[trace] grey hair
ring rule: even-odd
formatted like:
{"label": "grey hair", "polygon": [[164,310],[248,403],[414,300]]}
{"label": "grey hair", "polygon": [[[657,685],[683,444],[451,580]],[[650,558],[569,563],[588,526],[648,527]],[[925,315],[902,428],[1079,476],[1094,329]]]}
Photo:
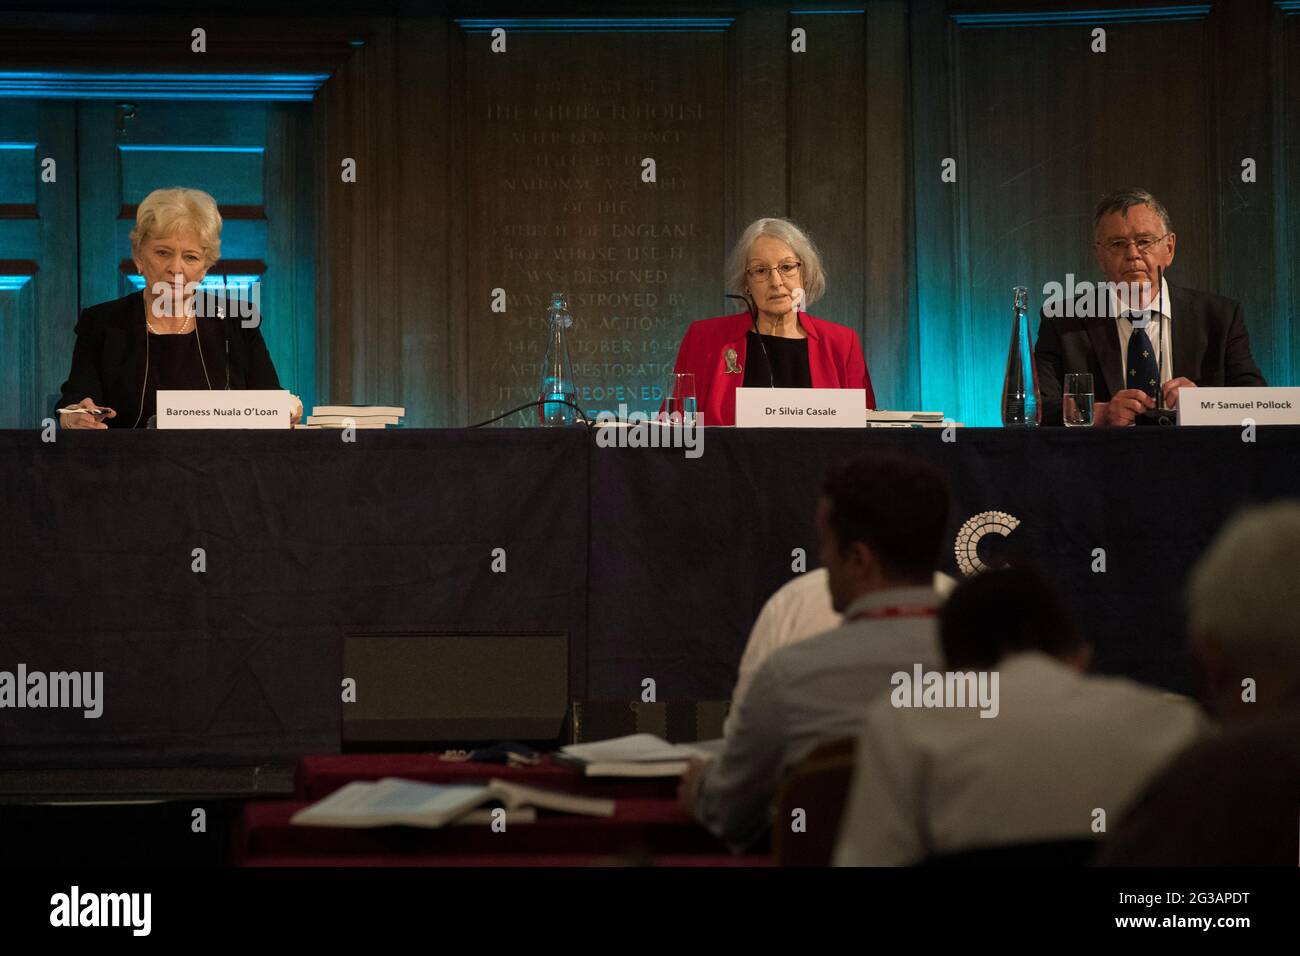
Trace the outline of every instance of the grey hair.
{"label": "grey hair", "polygon": [[747,285],[746,268],[751,250],[755,241],[764,236],[779,240],[789,245],[801,263],[805,306],[810,305],[821,297],[825,290],[826,277],[820,256],[811,238],[794,223],[786,219],[766,217],[755,220],[744,231],[729,255],[726,273],[726,287],[736,293],[744,293]]}
{"label": "grey hair", "polygon": [[1300,629],[1293,608],[1295,582],[1300,578],[1300,499],[1278,501],[1245,510],[1227,524],[1192,570],[1187,591],[1188,622],[1192,636],[1210,638],[1238,668],[1278,668],[1300,678]]}
{"label": "grey hair", "polygon": [[1135,187],[1131,187],[1111,192],[1104,196],[1097,205],[1094,216],[1094,233],[1105,215],[1117,212],[1122,213],[1135,206],[1147,205],[1160,217],[1166,232],[1173,232],[1172,222],[1166,207],[1149,191]]}

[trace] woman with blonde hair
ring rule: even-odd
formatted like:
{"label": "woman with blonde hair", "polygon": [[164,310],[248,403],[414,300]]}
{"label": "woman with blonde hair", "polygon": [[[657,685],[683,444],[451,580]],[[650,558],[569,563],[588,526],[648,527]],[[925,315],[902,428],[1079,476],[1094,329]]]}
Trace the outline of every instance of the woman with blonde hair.
{"label": "woman with blonde hair", "polygon": [[[199,285],[220,256],[221,217],[214,198],[199,189],[171,188],[152,191],[138,207],[136,225],[130,234],[133,262],[146,283],[142,291],[83,310],[77,323],[71,372],[62,387],[58,413],[62,428],[142,427],[155,414],[157,389],[280,389],[278,377],[256,321],[249,327],[235,315],[228,319],[218,297],[197,291]],[[293,409],[295,422],[301,414],[300,404]]]}
{"label": "woman with blonde hair", "polygon": [[811,239],[791,221],[765,217],[750,224],[732,250],[727,269],[727,289],[746,301],[747,312],[695,321],[688,329],[679,348],[674,372],[695,374],[697,406],[705,425],[734,425],[737,387],[865,388],[865,408],[875,408],[874,394],[859,339],[852,329],[812,316],[803,310],[823,295],[826,279],[819,255]]}

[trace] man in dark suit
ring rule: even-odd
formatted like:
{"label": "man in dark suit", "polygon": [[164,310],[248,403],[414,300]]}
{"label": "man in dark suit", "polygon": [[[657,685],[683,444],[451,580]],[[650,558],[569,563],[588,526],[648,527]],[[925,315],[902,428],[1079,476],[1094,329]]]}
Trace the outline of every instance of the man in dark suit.
{"label": "man in dark suit", "polygon": [[1094,297],[1095,308],[1067,308],[1068,316],[1055,316],[1045,307],[1041,320],[1035,354],[1044,424],[1061,424],[1063,380],[1066,373],[1091,372],[1094,385],[1094,424],[1103,427],[1132,425],[1141,412],[1155,408],[1161,396],[1165,408],[1176,409],[1179,389],[1197,386],[1263,386],[1267,384],[1252,358],[1240,303],[1218,296],[1169,285],[1162,275],[1173,263],[1176,241],[1167,210],[1146,190],[1127,189],[1104,196],[1095,213],[1094,255],[1109,285]]}

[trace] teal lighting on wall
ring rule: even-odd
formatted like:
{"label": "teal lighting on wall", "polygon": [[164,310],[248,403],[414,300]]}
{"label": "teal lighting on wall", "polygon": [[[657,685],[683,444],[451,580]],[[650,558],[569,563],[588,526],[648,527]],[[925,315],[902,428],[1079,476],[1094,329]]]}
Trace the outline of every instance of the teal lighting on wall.
{"label": "teal lighting on wall", "polygon": [[55,71],[40,72],[0,71],[0,97],[81,99],[185,100],[279,101],[309,101],[330,75],[314,73],[295,74],[159,73],[86,73]]}
{"label": "teal lighting on wall", "polygon": [[250,153],[261,154],[265,152],[265,147],[259,146],[196,145],[154,144],[123,144],[116,147],[123,152],[133,152],[212,153]]}
{"label": "teal lighting on wall", "polygon": [[643,32],[724,32],[734,24],[734,17],[591,17],[587,18],[501,18],[485,19],[457,18],[453,21],[466,33],[485,33],[502,28],[508,32],[555,32],[566,33],[589,32],[614,33]]}
{"label": "teal lighting on wall", "polygon": [[[198,287],[203,290],[216,292],[231,289],[247,290],[255,283],[260,282],[262,277],[258,275],[224,275],[218,276],[208,275]],[[137,291],[143,291],[146,282],[143,277],[137,274],[127,277]]]}
{"label": "teal lighting on wall", "polygon": [[1149,6],[1125,8],[1105,8],[1011,12],[967,13],[951,13],[951,19],[961,26],[969,28],[989,28],[1019,26],[1074,25],[1107,23],[1194,20],[1209,16],[1211,3],[1165,6]]}

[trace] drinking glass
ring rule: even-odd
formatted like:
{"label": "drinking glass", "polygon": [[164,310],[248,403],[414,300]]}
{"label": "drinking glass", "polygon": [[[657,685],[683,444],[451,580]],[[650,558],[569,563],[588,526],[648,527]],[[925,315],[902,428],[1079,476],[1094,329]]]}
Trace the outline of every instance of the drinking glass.
{"label": "drinking glass", "polygon": [[1092,375],[1088,373],[1067,373],[1065,377],[1062,404],[1063,423],[1068,427],[1081,426],[1091,426],[1093,422],[1094,393]]}
{"label": "drinking glass", "polygon": [[697,397],[694,373],[673,373],[668,377],[664,406],[668,421],[675,423],[693,424],[696,420],[697,410]]}

